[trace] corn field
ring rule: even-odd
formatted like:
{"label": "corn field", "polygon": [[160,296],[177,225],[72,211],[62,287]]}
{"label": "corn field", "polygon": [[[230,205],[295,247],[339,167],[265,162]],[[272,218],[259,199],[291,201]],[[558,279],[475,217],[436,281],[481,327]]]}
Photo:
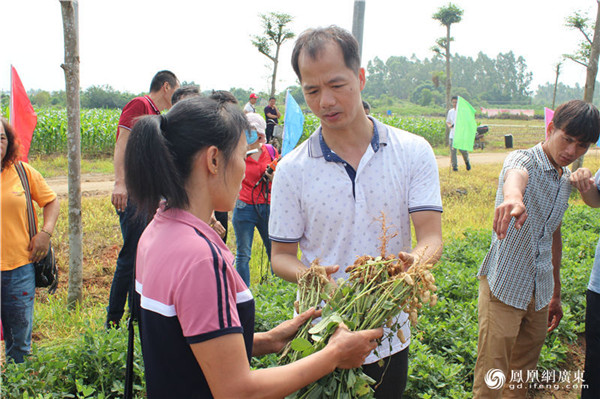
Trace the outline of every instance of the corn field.
{"label": "corn field", "polygon": [[[81,111],[81,150],[83,156],[92,157],[111,155],[114,149],[116,131],[121,110],[117,109],[88,109]],[[67,119],[66,110],[62,109],[43,108],[36,110],[38,117],[38,122],[32,140],[30,154],[67,154]],[[423,136],[433,146],[439,146],[444,143],[445,125],[443,119],[436,119],[417,117],[384,117],[381,122]],[[300,142],[308,138],[320,124],[319,119],[312,114],[306,114],[303,135]]]}
{"label": "corn field", "polygon": [[[388,117],[377,115],[376,117],[383,123],[424,137],[433,147],[444,145],[445,135],[445,122],[442,118],[410,117],[395,117],[397,116]],[[305,114],[304,129],[300,142],[305,140],[317,129],[320,124],[319,119],[313,114]]]}
{"label": "corn field", "polygon": [[[119,118],[121,110],[116,109],[90,109],[81,111],[81,150],[83,156],[96,156],[109,155],[113,153],[116,133]],[[30,150],[30,154],[67,154],[67,117],[66,110],[46,108],[37,110],[38,122],[33,137]]]}

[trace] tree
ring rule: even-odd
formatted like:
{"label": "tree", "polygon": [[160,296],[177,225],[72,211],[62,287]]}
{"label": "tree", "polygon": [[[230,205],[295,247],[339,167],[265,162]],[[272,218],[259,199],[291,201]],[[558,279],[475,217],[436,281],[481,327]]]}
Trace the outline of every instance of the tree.
{"label": "tree", "polygon": [[[578,51],[573,55],[566,55],[564,56],[586,67],[587,71],[586,76],[586,82],[584,88],[584,101],[592,103],[593,101],[595,85],[598,69],[598,62],[600,54],[600,0],[597,0],[597,10],[596,21],[594,25],[589,25],[589,19],[576,11],[574,15],[567,18],[566,26],[570,28],[579,30],[584,37],[584,41],[580,43]],[[583,156],[573,163],[572,170],[574,171],[583,165]],[[590,40],[591,31],[593,31],[593,39]]]}
{"label": "tree", "polygon": [[30,99],[32,103],[38,107],[46,107],[50,105],[51,97],[50,98],[50,93],[44,90],[38,90],[34,92],[29,94]]}
{"label": "tree", "polygon": [[556,97],[558,83],[560,72],[560,68],[562,64],[562,62],[558,62],[556,65],[556,76],[554,86],[552,101],[552,107],[553,111],[555,109]]}
{"label": "tree", "polygon": [[[436,42],[436,47],[434,47],[434,51],[441,53],[442,49],[445,50],[446,68],[446,107],[448,111],[451,106],[451,83],[450,60],[451,53],[450,52],[450,43],[453,39],[450,34],[450,29],[452,24],[460,22],[464,11],[450,2],[446,7],[440,7],[436,13],[432,17],[440,22],[440,24],[446,27],[446,38],[439,38]],[[449,130],[446,128],[446,142],[448,142],[448,136]]]}
{"label": "tree", "polygon": [[[294,38],[295,34],[286,27],[294,18],[288,14],[272,12],[268,14],[260,14],[263,30],[263,36],[253,36],[252,44],[257,48],[259,52],[269,58],[273,63],[273,72],[272,76],[270,96],[275,96],[276,86],[276,80],[279,58],[280,49],[284,41]],[[273,54],[273,44],[276,48]]]}
{"label": "tree", "polygon": [[69,271],[68,304],[70,308],[74,308],[77,303],[81,303],[82,298],[83,269],[81,203],[81,183],[80,179],[81,161],[81,154],[80,135],[81,131],[80,116],[80,74],[79,51],[78,10],[77,0],[60,0],[62,13],[64,37],[64,55],[65,61],[62,65],[65,75],[67,99],[68,137],[68,156],[69,218]]}

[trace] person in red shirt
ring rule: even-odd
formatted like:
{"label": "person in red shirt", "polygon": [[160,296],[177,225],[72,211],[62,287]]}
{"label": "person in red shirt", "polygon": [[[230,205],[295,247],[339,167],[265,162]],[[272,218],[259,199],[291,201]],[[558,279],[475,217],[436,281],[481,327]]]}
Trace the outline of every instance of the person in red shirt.
{"label": "person in red shirt", "polygon": [[[171,99],[174,92],[180,85],[179,81],[173,72],[165,70],[159,72],[153,77],[148,95],[135,98],[125,105],[120,116],[117,133],[114,156],[115,183],[111,201],[119,216],[123,240],[123,245],[118,257],[109,297],[106,325],[108,327],[117,327],[124,313],[125,301],[133,286],[133,274],[137,244],[146,224],[132,218],[136,212],[135,205],[128,201],[128,194],[125,182],[125,151],[131,130],[138,119],[144,115],[160,115],[161,111],[171,108]],[[132,298],[130,294],[129,307],[133,309]]]}
{"label": "person in red shirt", "polygon": [[268,226],[270,210],[270,196],[272,175],[266,171],[269,164],[279,156],[275,148],[266,142],[265,130],[267,122],[258,114],[249,112],[246,116],[252,129],[247,134],[248,148],[249,152],[255,151],[246,157],[246,172],[239,195],[234,208],[232,222],[235,232],[237,249],[235,262],[236,268],[247,286],[250,286],[250,274],[249,265],[255,226],[262,238],[270,263],[271,247],[268,231]]}

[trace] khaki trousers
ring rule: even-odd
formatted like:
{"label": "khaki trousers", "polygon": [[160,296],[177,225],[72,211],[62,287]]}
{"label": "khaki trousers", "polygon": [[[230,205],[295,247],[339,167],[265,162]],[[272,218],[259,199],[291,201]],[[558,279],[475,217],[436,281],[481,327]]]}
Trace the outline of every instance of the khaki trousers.
{"label": "khaki trousers", "polygon": [[[479,335],[478,342],[478,355],[474,375],[474,383],[473,390],[474,398],[526,398],[528,384],[527,379],[528,370],[536,370],[538,359],[547,334],[548,312],[548,306],[536,312],[534,297],[526,310],[521,310],[506,304],[494,297],[490,290],[487,278],[482,276],[479,283],[478,314]],[[520,389],[512,378],[520,373],[523,380]],[[491,372],[495,368],[502,372]],[[502,373],[505,377],[502,385]]]}

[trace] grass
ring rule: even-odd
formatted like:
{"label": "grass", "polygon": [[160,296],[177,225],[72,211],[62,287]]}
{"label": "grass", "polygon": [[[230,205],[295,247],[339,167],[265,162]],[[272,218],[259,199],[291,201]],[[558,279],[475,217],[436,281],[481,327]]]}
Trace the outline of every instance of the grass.
{"label": "grass", "polygon": [[[117,256],[122,242],[118,220],[108,196],[82,198],[84,265],[84,303],[81,310],[91,307],[100,307],[100,311],[91,314],[98,315],[102,314],[108,295]],[[461,168],[459,172],[450,172],[448,168],[440,168],[440,180],[444,209],[442,216],[443,230],[443,237],[445,241],[461,236],[467,227],[491,228],[498,175],[501,169],[502,164],[476,164],[473,170],[468,172]],[[57,297],[62,299],[60,292],[66,290],[68,275],[68,203],[65,199],[61,203],[61,211],[53,241],[59,262],[60,280],[60,289]],[[257,284],[270,273],[267,256],[261,239],[256,231],[253,246],[253,255],[250,263],[252,284]],[[31,158],[32,165],[46,176],[65,175],[66,166],[66,156],[54,157],[44,156]],[[112,163],[110,159],[95,158],[82,163],[82,173],[112,173]],[[600,167],[600,151],[592,151],[586,157],[584,166],[595,172]],[[58,323],[38,323],[38,327],[49,331],[40,331],[38,335],[42,342],[45,337],[56,337],[64,334],[53,330],[53,325]],[[43,314],[48,299],[44,290],[38,290],[39,299],[36,303],[36,314]],[[235,235],[230,221],[228,242],[228,246],[235,254]],[[581,203],[578,194],[574,194],[571,203]],[[512,124],[528,121],[507,121]],[[55,301],[52,306],[58,306]]]}
{"label": "grass", "polygon": [[[50,178],[60,176],[66,176],[68,173],[68,158],[63,155],[34,155],[29,158],[29,163],[46,178]],[[100,157],[96,158],[81,159],[81,173],[84,174],[92,173],[107,174],[113,174],[114,172],[112,157]]]}
{"label": "grass", "polygon": [[[83,233],[84,301],[79,310],[72,315],[65,311],[66,292],[68,281],[68,204],[66,200],[61,201],[61,212],[53,239],[59,266],[59,290],[56,296],[48,297],[44,290],[38,290],[36,301],[36,324],[34,330],[34,340],[41,344],[46,344],[58,338],[76,335],[84,325],[76,320],[80,317],[96,321],[100,325],[102,321],[118,253],[122,242],[118,220],[108,196],[82,198]],[[469,172],[462,170],[453,174],[446,168],[440,170],[440,180],[444,211],[442,218],[444,242],[461,236],[467,228],[491,228],[498,175],[502,164],[490,164],[488,165],[475,165],[473,170]],[[253,246],[253,253],[250,264],[252,286],[257,284],[270,274],[267,257],[261,239],[256,231]],[[600,155],[597,151],[586,157],[584,166],[594,171],[600,168]],[[228,246],[235,254],[235,235],[230,221],[228,242]],[[583,203],[576,192],[572,197],[571,203]],[[43,164],[45,159],[41,158],[35,161]],[[76,317],[72,321],[63,317]]]}
{"label": "grass", "polygon": [[[461,236],[466,228],[487,228],[491,229],[499,174],[502,168],[502,164],[482,164],[474,166],[472,170],[468,172],[461,167],[458,172],[451,172],[449,168],[440,168],[440,182],[444,211],[442,215],[443,236],[445,241]],[[585,158],[584,166],[590,169],[593,173],[600,168],[600,151],[594,151]],[[584,204],[577,191],[572,194],[570,204]]]}

